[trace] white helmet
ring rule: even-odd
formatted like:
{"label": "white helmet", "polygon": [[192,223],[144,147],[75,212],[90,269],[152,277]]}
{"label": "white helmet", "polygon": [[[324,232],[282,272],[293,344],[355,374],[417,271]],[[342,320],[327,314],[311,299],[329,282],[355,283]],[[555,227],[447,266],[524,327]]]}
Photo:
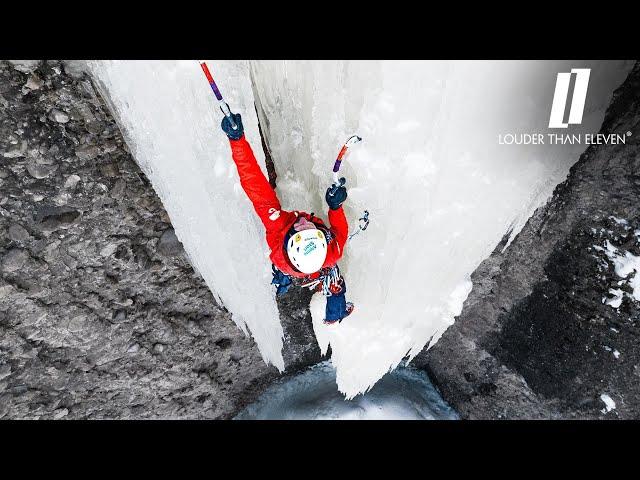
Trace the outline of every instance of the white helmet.
{"label": "white helmet", "polygon": [[302,273],[309,274],[316,272],[322,268],[327,254],[327,244],[325,236],[321,230],[315,229],[307,229],[294,233],[290,238],[287,245],[287,254],[292,264]]}

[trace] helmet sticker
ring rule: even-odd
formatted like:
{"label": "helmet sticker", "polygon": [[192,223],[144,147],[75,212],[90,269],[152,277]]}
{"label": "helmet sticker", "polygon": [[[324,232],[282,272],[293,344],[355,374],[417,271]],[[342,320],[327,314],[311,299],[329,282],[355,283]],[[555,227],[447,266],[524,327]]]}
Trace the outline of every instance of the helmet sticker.
{"label": "helmet sticker", "polygon": [[316,245],[315,242],[311,241],[304,247],[304,255],[308,255],[309,254],[314,250],[316,249]]}

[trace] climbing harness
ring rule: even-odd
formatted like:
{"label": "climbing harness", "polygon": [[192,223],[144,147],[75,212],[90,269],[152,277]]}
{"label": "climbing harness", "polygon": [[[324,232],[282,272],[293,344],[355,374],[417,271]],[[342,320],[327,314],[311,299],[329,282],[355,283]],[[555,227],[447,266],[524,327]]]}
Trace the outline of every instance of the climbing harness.
{"label": "climbing harness", "polygon": [[300,285],[303,288],[319,291],[326,297],[338,294],[342,291],[342,285],[343,281],[338,266],[334,266],[321,269],[319,277],[305,282]]}
{"label": "climbing harness", "polygon": [[328,268],[326,274],[325,271],[323,276],[321,273],[322,281],[322,294],[326,297],[333,295],[339,294],[342,290],[341,284],[342,280],[338,267],[334,266],[335,267]]}

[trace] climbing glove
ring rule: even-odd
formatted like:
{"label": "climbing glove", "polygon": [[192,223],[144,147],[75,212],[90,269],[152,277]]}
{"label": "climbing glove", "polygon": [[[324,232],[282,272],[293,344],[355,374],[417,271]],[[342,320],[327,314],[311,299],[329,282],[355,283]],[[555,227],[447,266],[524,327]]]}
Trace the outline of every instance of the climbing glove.
{"label": "climbing glove", "polygon": [[292,283],[291,277],[278,270],[273,264],[272,269],[273,278],[271,284],[276,285],[277,289],[275,294],[278,296],[282,295],[287,292],[290,287]]}
{"label": "climbing glove", "polygon": [[340,181],[342,184],[342,186],[338,187],[332,196],[331,193],[333,186],[328,188],[325,197],[326,201],[328,205],[331,210],[337,210],[347,198],[347,192],[345,186],[344,188],[345,179],[341,177]]}
{"label": "climbing glove", "polygon": [[223,117],[221,124],[221,128],[230,139],[234,140],[238,140],[244,135],[244,131],[240,113],[232,114],[233,119],[237,126],[237,129],[234,130],[232,127],[228,117]]}

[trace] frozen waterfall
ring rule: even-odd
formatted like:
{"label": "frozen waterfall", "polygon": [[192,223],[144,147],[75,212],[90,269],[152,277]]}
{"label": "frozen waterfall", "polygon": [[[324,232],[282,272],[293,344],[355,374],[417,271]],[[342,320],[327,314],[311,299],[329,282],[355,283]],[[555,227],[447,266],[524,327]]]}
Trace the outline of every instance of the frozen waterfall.
{"label": "frozen waterfall", "polygon": [[[546,132],[557,74],[576,68],[592,68],[583,122],[562,133],[597,133],[613,91],[624,79],[632,63],[617,61],[207,61],[233,111],[242,113],[247,137],[264,168],[254,103],[278,174],[278,192],[284,208],[314,212],[326,218],[325,191],[331,180],[331,166],[342,143],[352,132],[364,137],[342,166],[349,194],[345,207],[352,229],[365,208],[370,212],[371,223],[367,231],[351,239],[340,265],[348,284],[348,299],[356,304],[356,312],[339,326],[323,326],[324,298],[315,295],[311,307],[316,336],[323,352],[330,344],[338,387],[348,398],[365,391],[404,358],[417,354],[426,344],[433,344],[454,320],[471,288],[470,275],[510,228],[516,234],[536,208],[543,203],[585,149],[585,145],[503,145],[498,142],[499,134]],[[274,297],[263,230],[239,184],[226,138],[219,128],[221,115],[196,61],[91,61],[90,68],[112,106],[134,155],[159,194],[192,261],[218,299],[232,312],[235,322],[254,337],[265,360],[282,369],[282,332]]]}
{"label": "frozen waterfall", "polygon": [[[235,167],[231,159],[228,141],[220,129],[221,115],[197,61],[91,61],[89,67],[103,94],[108,100],[136,160],[150,180],[162,201],[193,265],[201,274],[218,301],[228,309],[237,325],[247,333],[247,327],[256,341],[264,360],[283,370],[282,343],[283,333],[271,284],[271,269],[262,226],[240,186]],[[242,113],[246,135],[253,145],[258,161],[264,166],[248,66],[245,62],[214,61],[210,63],[229,103],[237,111]]]}

